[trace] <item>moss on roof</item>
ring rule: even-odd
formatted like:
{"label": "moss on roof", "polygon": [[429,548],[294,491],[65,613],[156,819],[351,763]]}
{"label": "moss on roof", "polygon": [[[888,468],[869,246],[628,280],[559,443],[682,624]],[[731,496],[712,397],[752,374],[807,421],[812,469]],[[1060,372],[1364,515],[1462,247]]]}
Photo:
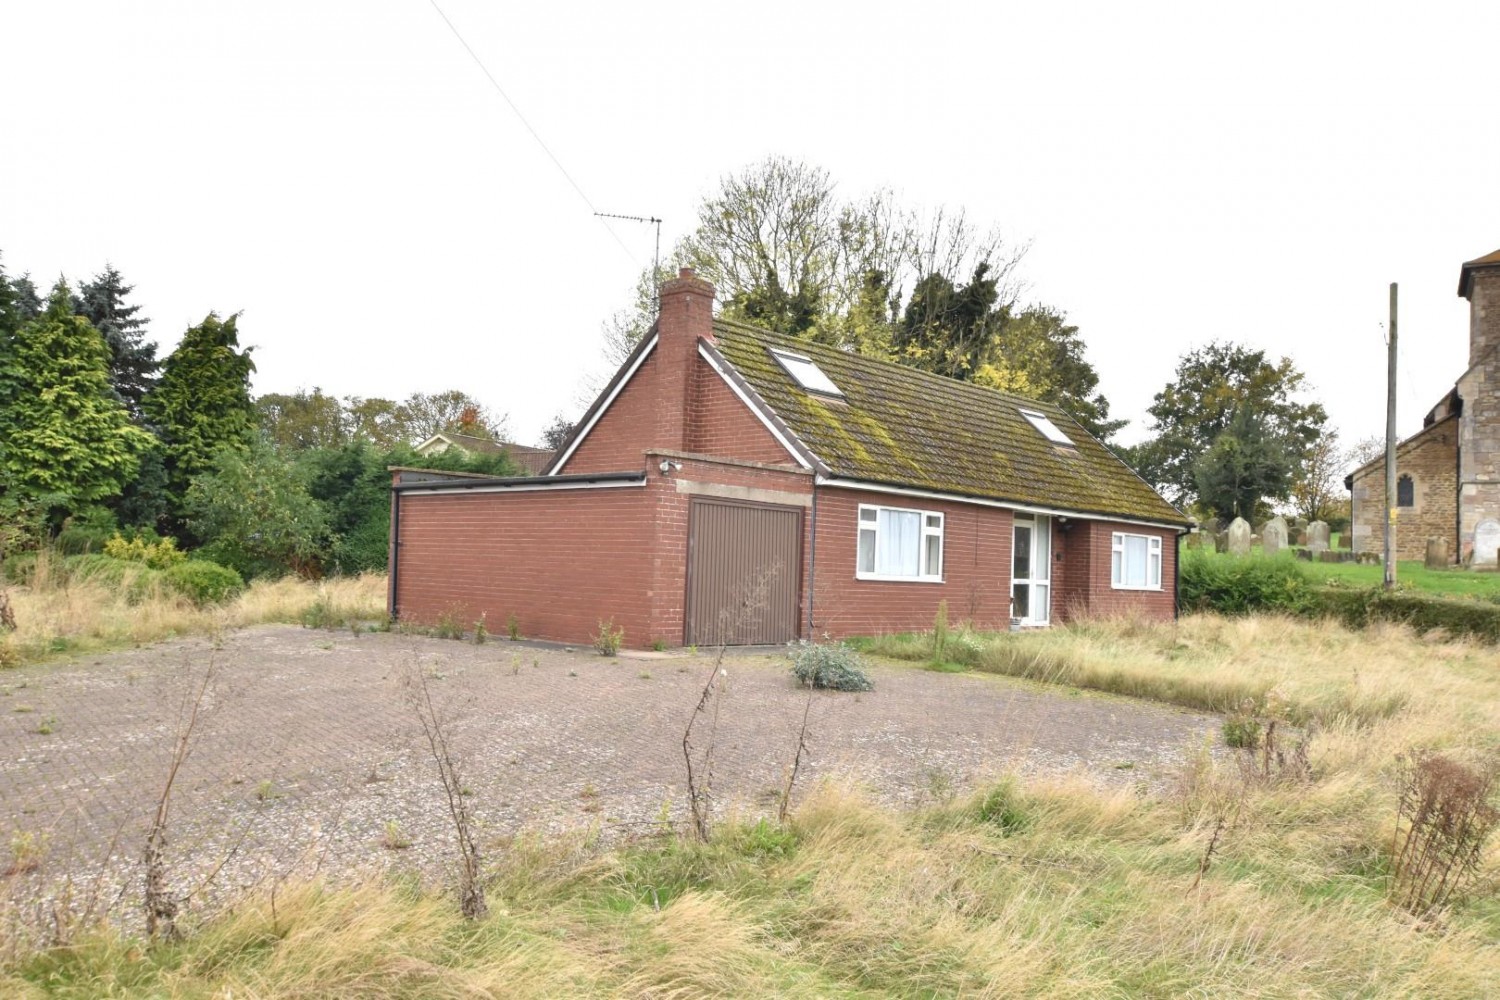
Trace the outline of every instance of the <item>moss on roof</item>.
{"label": "moss on roof", "polygon": [[[1186,518],[1059,407],[718,319],[714,326],[718,350],[811,452],[837,477],[1090,513],[1185,524]],[[803,390],[768,352],[774,346],[809,356],[844,393],[842,400]],[[1075,443],[1076,448],[1059,447],[1046,440],[1021,414],[1022,408],[1045,414]]]}

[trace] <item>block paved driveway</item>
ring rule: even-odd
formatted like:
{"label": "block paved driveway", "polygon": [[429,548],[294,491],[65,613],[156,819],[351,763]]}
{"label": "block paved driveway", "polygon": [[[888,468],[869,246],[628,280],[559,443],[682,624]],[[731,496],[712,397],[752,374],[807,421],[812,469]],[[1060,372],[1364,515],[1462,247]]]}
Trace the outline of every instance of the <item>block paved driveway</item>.
{"label": "block paved driveway", "polygon": [[[66,663],[0,672],[0,850],[19,832],[44,845],[37,869],[0,878],[0,896],[32,906],[56,893],[65,878],[97,888],[126,916],[135,904],[144,832],[167,772],[179,710],[212,659],[216,675],[172,804],[169,855],[174,886],[184,890],[223,865],[200,903],[292,873],[315,870],[334,879],[379,868],[439,873],[452,855],[440,786],[401,682],[416,670],[446,715],[472,807],[488,845],[524,829],[549,836],[594,825],[606,840],[656,829],[663,814],[680,823],[687,813],[681,735],[710,670],[711,656],[602,659],[590,650],[539,649],[495,639],[483,645],[391,634],[360,634],[271,626],[230,633],[216,651],[207,639],[187,639]],[[806,771],[799,792],[825,777],[858,781],[892,804],[913,805],[955,793],[992,774],[1086,771],[1102,782],[1155,785],[1216,728],[1218,720],[1141,702],[1044,689],[995,677],[928,672],[908,665],[875,664],[872,694],[816,693],[811,704]],[[717,808],[773,813],[807,701],[779,655],[730,655],[719,716],[715,775]],[[389,823],[412,845],[404,850],[383,846]]]}

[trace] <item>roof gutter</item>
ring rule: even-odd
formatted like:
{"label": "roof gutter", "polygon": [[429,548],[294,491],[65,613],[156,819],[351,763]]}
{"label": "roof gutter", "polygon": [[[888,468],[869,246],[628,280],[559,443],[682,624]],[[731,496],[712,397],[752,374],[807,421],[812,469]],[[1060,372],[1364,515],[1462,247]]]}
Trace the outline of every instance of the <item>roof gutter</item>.
{"label": "roof gutter", "polygon": [[924,490],[874,481],[818,476],[815,484],[822,486],[837,487],[929,499],[943,500],[1052,516],[1069,517],[1082,517],[1119,523],[1159,528],[1182,529],[1191,525],[1186,521],[1168,521],[1137,518],[1105,511],[1092,511],[1040,506],[1020,502],[941,491]]}
{"label": "roof gutter", "polygon": [[399,483],[390,487],[395,494],[420,495],[450,493],[512,493],[574,489],[640,487],[646,484],[646,474],[643,470],[611,473],[518,477],[498,477],[463,481]]}

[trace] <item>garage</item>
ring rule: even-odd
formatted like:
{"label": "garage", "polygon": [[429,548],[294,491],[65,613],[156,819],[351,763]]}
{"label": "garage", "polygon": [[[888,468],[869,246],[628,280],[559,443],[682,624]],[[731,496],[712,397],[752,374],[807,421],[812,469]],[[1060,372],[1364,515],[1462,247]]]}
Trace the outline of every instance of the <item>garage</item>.
{"label": "garage", "polygon": [[802,508],[695,497],[690,508],[685,642],[700,646],[786,643],[798,637],[802,521]]}

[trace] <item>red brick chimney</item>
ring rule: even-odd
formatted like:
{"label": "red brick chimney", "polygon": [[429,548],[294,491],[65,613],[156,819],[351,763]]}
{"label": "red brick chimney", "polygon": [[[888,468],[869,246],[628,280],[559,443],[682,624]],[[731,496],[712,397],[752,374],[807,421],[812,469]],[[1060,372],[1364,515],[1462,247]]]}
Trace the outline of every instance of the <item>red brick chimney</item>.
{"label": "red brick chimney", "polygon": [[654,446],[672,450],[686,450],[688,410],[692,401],[692,375],[696,364],[699,339],[714,343],[712,309],[715,290],[713,285],[696,277],[691,268],[682,268],[678,277],[661,285],[656,356],[658,395],[656,401]]}

